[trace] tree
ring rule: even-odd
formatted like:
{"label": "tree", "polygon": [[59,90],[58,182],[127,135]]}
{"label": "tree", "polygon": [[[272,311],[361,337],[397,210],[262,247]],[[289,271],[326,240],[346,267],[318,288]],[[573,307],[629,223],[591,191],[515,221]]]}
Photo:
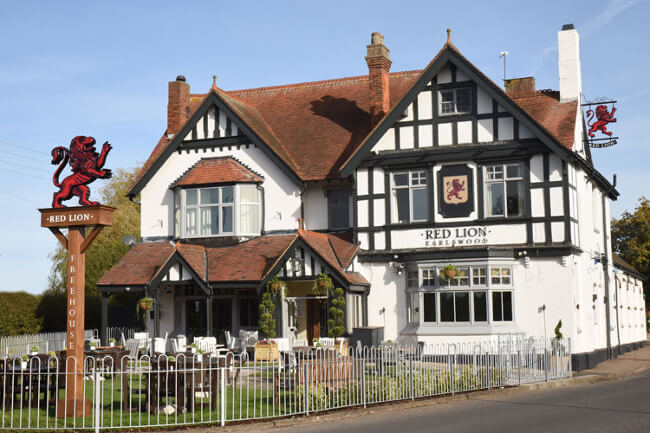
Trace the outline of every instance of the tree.
{"label": "tree", "polygon": [[[102,276],[124,256],[130,247],[123,244],[122,240],[124,235],[130,234],[138,237],[140,230],[140,216],[138,206],[127,198],[128,187],[133,183],[137,170],[130,170],[118,169],[99,192],[100,203],[116,208],[113,217],[113,226],[105,227],[86,252],[85,295],[86,293],[86,328],[99,327],[100,313],[100,302],[97,290],[96,283]],[[48,331],[65,329],[67,262],[67,252],[60,246],[50,255],[52,266],[48,283],[48,288],[44,294],[38,309],[38,315],[44,319],[44,329]]]}
{"label": "tree", "polygon": [[275,309],[276,309],[271,289],[267,287],[262,296],[262,301],[259,306],[259,312],[260,312],[258,325],[260,334],[265,338],[274,338],[276,334],[276,328]]}
{"label": "tree", "polygon": [[[639,203],[633,214],[627,211],[622,214],[621,219],[612,219],[612,236],[613,248],[616,253],[633,266],[640,272],[648,278],[650,278],[650,200],[643,196],[639,199]],[[647,278],[644,282],[644,293],[647,301],[650,288],[650,282]]]}
{"label": "tree", "polygon": [[337,288],[333,291],[333,295],[331,301],[331,306],[329,310],[328,329],[328,336],[335,338],[341,337],[345,333],[344,318],[345,298],[343,289]]}
{"label": "tree", "polygon": [[0,294],[0,310],[3,314],[0,314],[0,335],[6,336],[9,335],[34,334],[40,332],[42,320],[36,316],[36,310],[39,300],[37,296],[22,292],[5,292]]}

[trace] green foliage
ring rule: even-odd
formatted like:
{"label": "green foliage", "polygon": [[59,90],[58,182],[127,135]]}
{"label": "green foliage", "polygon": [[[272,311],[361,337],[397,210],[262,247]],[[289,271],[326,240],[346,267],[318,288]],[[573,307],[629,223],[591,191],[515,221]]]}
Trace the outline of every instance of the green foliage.
{"label": "green foliage", "polygon": [[275,313],[276,307],[273,299],[274,297],[272,291],[267,288],[262,296],[262,301],[259,306],[259,320],[258,324],[260,333],[263,338],[274,338],[276,334],[276,324]]}
{"label": "green foliage", "polygon": [[563,336],[563,335],[561,331],[562,324],[562,320],[559,320],[554,330],[555,336],[555,340],[558,341],[562,340]]}
{"label": "green foliage", "polygon": [[312,293],[316,296],[326,296],[334,286],[331,278],[325,273],[321,273],[314,281],[312,289]]}
{"label": "green foliage", "polygon": [[[35,314],[42,323],[41,332],[51,332],[64,331],[66,327],[67,301],[67,293],[55,290],[47,290],[39,299]],[[85,328],[88,329],[94,328],[98,329],[101,324],[101,300],[100,296],[92,295],[85,298]]]}
{"label": "green foliage", "polygon": [[40,332],[42,327],[43,320],[37,316],[36,311],[39,301],[39,297],[23,292],[2,292],[0,295],[0,311],[3,311],[0,315],[0,335],[6,336],[9,335],[32,334]]}
{"label": "green foliage", "polygon": [[[639,203],[633,213],[627,211],[623,213],[620,219],[613,219],[611,224],[613,248],[616,253],[633,266],[640,272],[648,278],[650,278],[650,200],[643,196],[639,199]],[[650,279],[644,280],[644,292],[646,296],[646,300],[649,300],[648,294],[650,293]]]}
{"label": "green foliage", "polygon": [[[137,170],[130,170],[118,169],[113,171],[113,176],[99,192],[99,201],[103,204],[115,207],[112,226],[104,228],[88,249],[86,256],[85,290],[86,296],[92,296],[97,294],[96,282],[115,264],[125,255],[129,248],[122,243],[123,236],[127,234],[138,236],[140,231],[140,218],[138,206],[127,198],[126,193],[133,181]],[[50,254],[52,265],[48,283],[48,292],[59,293],[65,293],[66,289],[67,269],[67,252],[59,245],[56,250]],[[90,317],[87,311],[86,317]]]}
{"label": "green foliage", "polygon": [[458,273],[458,269],[453,265],[449,264],[440,269],[439,273],[439,277],[441,281],[445,281],[450,278],[447,277],[447,272],[453,273],[456,274]]}
{"label": "green foliage", "polygon": [[154,299],[149,297],[143,297],[138,300],[136,304],[136,317],[143,317],[143,319],[146,315],[146,312],[151,310],[154,303]]}
{"label": "green foliage", "polygon": [[336,288],[334,291],[334,295],[331,301],[331,307],[329,308],[328,331],[328,336],[335,338],[341,337],[345,333],[344,318],[345,299],[344,292],[341,288]]}
{"label": "green foliage", "polygon": [[284,288],[284,283],[276,276],[272,277],[267,283],[266,287],[268,291],[270,291],[273,296],[275,297],[279,297],[283,294]]}

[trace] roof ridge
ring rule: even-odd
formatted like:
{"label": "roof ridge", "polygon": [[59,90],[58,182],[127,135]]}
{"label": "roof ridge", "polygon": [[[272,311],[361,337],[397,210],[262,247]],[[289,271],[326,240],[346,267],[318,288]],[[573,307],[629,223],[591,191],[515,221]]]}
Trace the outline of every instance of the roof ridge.
{"label": "roof ridge", "polygon": [[[309,81],[279,85],[257,87],[257,88],[238,89],[232,90],[221,90],[227,93],[235,96],[256,93],[265,93],[284,90],[308,87],[319,87],[334,84],[344,84],[367,80],[369,75],[361,75],[314,81]],[[421,73],[421,70],[409,70],[405,71],[390,72],[389,75],[392,77]]]}

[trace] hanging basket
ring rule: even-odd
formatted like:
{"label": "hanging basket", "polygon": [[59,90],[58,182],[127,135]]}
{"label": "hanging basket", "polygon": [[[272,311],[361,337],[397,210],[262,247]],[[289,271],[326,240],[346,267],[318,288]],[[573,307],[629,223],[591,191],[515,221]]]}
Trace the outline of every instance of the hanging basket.
{"label": "hanging basket", "polygon": [[455,278],[457,274],[457,270],[453,269],[454,270],[450,269],[444,271],[444,274],[446,278],[451,279]]}

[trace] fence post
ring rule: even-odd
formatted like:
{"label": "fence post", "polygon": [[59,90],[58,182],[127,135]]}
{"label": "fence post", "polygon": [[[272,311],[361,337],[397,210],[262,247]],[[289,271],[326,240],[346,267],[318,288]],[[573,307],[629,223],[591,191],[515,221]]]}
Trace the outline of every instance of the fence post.
{"label": "fence post", "polygon": [[366,380],[365,382],[366,360],[365,353],[364,353],[362,358],[361,369],[361,385],[362,399],[363,407],[365,408],[367,407],[366,400]]}
{"label": "fence post", "polygon": [[487,389],[490,390],[491,388],[490,368],[490,361],[489,350],[486,350],[486,362],[487,382]]}
{"label": "fence post", "polygon": [[306,415],[309,415],[309,399],[308,378],[308,367],[307,363],[303,363],[303,377],[304,389],[305,411]]}
{"label": "fence post", "polygon": [[226,416],[226,391],[225,393],[226,369],[224,362],[224,367],[220,367],[220,374],[221,378],[220,383],[220,391],[221,399],[220,403],[221,419],[221,427],[225,426]]}
{"label": "fence post", "polygon": [[518,374],[518,384],[521,385],[521,353],[519,349],[517,352]]}
{"label": "fence post", "polygon": [[453,396],[454,392],[454,374],[453,370],[452,361],[449,349],[449,346],[448,348],[448,364],[450,383],[450,387],[451,393]]}
{"label": "fence post", "polygon": [[411,400],[414,400],[414,386],[413,367],[413,363],[412,354],[410,354],[409,357],[409,367],[410,387],[410,392]]}
{"label": "fence post", "polygon": [[101,418],[100,420],[101,412],[101,388],[100,390],[101,385],[99,369],[98,370],[97,365],[95,365],[94,383],[95,385],[95,432],[99,433],[101,424]]}
{"label": "fence post", "polygon": [[544,339],[544,363],[545,377],[545,381],[548,382],[548,351],[546,339]]}
{"label": "fence post", "polygon": [[570,338],[567,339],[568,359],[568,377],[571,378],[572,376],[572,359],[571,342]]}

